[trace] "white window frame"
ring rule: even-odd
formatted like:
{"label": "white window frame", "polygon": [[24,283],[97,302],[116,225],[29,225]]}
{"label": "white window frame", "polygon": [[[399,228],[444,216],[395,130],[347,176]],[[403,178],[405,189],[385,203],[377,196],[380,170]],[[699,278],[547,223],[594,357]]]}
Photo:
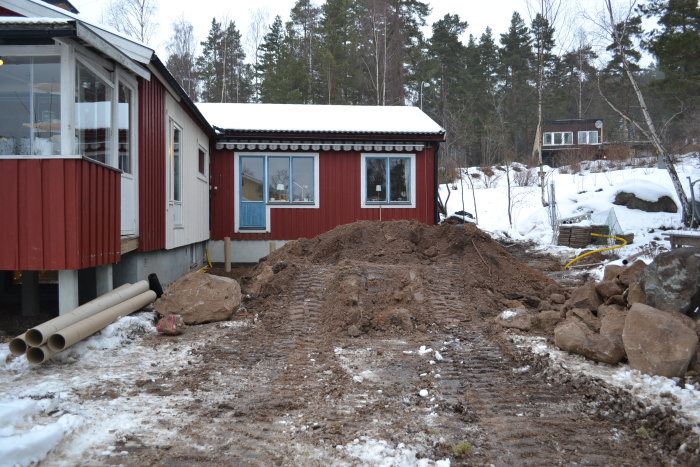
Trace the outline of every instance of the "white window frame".
{"label": "white window frame", "polygon": [[[574,145],[573,138],[573,131],[563,131],[559,132],[544,132],[543,137],[543,146],[567,146]],[[561,143],[556,143],[556,136],[559,135],[561,139]],[[566,144],[566,137],[567,133],[570,137],[570,142]],[[551,142],[548,143],[546,142],[547,136],[550,136]]]}
{"label": "white window frame", "polygon": [[[240,175],[240,169],[239,162],[241,156],[264,157],[264,175],[265,185],[264,194],[266,209],[266,225],[265,229],[241,229],[238,212],[240,204],[240,190],[236,188],[234,191],[234,233],[267,233],[271,232],[271,209],[320,209],[320,188],[319,153],[299,152],[269,152],[261,151],[259,152],[234,152],[234,186],[238,188],[238,183]],[[314,203],[301,203],[288,202],[280,203],[269,203],[267,199],[267,156],[276,157],[313,157],[314,161]]]}
{"label": "white window frame", "polygon": [[[168,127],[168,143],[167,154],[169,162],[168,173],[168,202],[173,210],[173,224],[174,228],[184,228],[182,211],[184,188],[183,183],[184,133],[183,126],[179,124],[176,120],[170,117]],[[179,164],[180,168],[178,173],[179,179],[180,197],[179,201],[175,199],[175,171],[174,148],[174,131],[176,129],[180,132],[179,150]]]}
{"label": "white window frame", "polygon": [[[376,209],[410,209],[416,207],[416,154],[400,153],[361,153],[360,181],[361,179],[360,196],[361,208]],[[393,202],[389,201],[377,202],[367,202],[366,197],[366,160],[369,158],[408,158],[410,161],[410,201],[406,202]],[[387,179],[387,195],[389,191],[390,181]]]}
{"label": "white window frame", "polygon": [[[117,113],[116,108],[118,100],[117,93],[118,93],[116,76],[116,72],[109,72],[99,65],[95,65],[94,61],[88,57],[80,53],[76,52],[72,67],[73,67],[73,78],[72,85],[75,90],[76,70],[79,63],[106,83],[112,89],[111,108],[110,144],[111,148],[105,155],[105,164],[111,167],[118,168],[118,151],[116,144],[118,137],[115,130],[118,125],[115,120]],[[72,102],[71,107],[75,108],[75,91],[72,94]],[[75,125],[75,113],[73,112],[71,121],[73,129]],[[77,148],[73,147],[74,154],[79,154]],[[74,144],[77,144],[77,139],[73,137]],[[72,131],[74,136],[75,130]]]}
{"label": "white window frame", "polygon": [[[585,131],[578,131],[577,138],[579,139],[577,140],[579,145],[596,145],[600,144],[599,141],[599,135],[597,130],[587,130]],[[591,134],[595,134],[596,142],[589,142]]]}
{"label": "white window frame", "polygon": [[123,176],[135,178],[137,173],[138,149],[138,82],[132,77],[123,72],[119,71],[116,73],[115,88],[113,95],[113,129],[114,167],[119,169],[119,151],[118,118],[119,114],[118,109],[119,100],[118,93],[120,84],[126,87],[130,90],[132,100],[131,104],[130,127],[130,162],[131,172],[122,172]]}
{"label": "white window frame", "polygon": [[[205,146],[198,140],[197,167],[197,178],[201,181],[208,183],[209,169],[209,153]],[[199,154],[200,150],[204,155],[204,172],[199,172]]]}
{"label": "white window frame", "polygon": [[70,53],[71,48],[59,43],[55,45],[31,45],[1,46],[0,56],[36,57],[53,56],[59,57],[60,79],[60,119],[61,123],[60,130],[60,154],[35,156],[31,155],[0,155],[2,159],[35,158],[62,158],[67,155],[75,154],[73,147],[73,137],[67,135],[73,128],[72,122],[73,114],[72,108],[74,100],[73,94],[75,85],[74,76],[70,69],[74,61]]}

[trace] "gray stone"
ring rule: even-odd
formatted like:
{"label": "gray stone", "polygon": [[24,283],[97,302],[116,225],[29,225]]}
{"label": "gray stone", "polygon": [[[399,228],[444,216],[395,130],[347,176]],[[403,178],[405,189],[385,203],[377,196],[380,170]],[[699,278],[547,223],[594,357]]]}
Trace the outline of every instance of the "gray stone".
{"label": "gray stone", "polygon": [[622,336],[625,350],[631,368],[636,369],[646,374],[670,377],[680,377],[685,375],[689,364],[695,353],[698,342],[694,321],[688,317],[677,312],[668,312],[638,303],[633,305],[627,314]]}
{"label": "gray stone", "polygon": [[591,282],[573,290],[570,299],[566,302],[570,308],[584,308],[592,311],[597,309],[597,308],[602,302],[595,288],[595,283]]}
{"label": "gray stone", "polygon": [[600,297],[604,300],[614,295],[621,295],[624,291],[623,287],[619,284],[612,280],[609,280],[598,283],[595,287],[596,292],[600,295]]}
{"label": "gray stone", "polygon": [[636,209],[648,212],[667,212],[674,213],[678,212],[678,208],[673,199],[668,196],[662,196],[655,201],[649,201],[638,198],[635,194],[621,191],[617,193],[613,204],[625,206],[630,209]]}
{"label": "gray stone", "polygon": [[506,328],[513,328],[527,331],[531,329],[533,325],[533,320],[532,315],[523,309],[517,309],[513,310],[509,309],[502,312],[495,319],[496,323]]}
{"label": "gray stone", "polygon": [[161,315],[180,314],[186,324],[198,324],[208,322],[228,320],[238,308],[241,302],[241,291],[238,282],[231,278],[199,272],[193,272],[182,277],[168,287],[164,294],[156,301],[155,308]]}
{"label": "gray stone", "polygon": [[612,340],[593,331],[584,323],[580,321],[572,319],[568,319],[555,328],[554,333],[555,344],[561,349],[569,352],[579,354],[596,361],[612,364],[618,363],[624,356],[624,349],[620,346],[616,345]]}
{"label": "gray stone", "polygon": [[685,313],[692,310],[699,305],[700,297],[700,248],[684,248],[675,249],[658,255],[651,264],[647,266],[642,279],[643,289],[646,295],[646,304],[667,311],[674,311]]}

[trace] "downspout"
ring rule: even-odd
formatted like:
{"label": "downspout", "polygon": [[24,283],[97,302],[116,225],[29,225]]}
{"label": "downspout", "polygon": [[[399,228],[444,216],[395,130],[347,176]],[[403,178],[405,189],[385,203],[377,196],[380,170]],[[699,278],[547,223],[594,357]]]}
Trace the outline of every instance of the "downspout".
{"label": "downspout", "polygon": [[438,194],[439,190],[438,177],[438,166],[440,143],[435,141],[434,164],[434,219],[434,225],[439,225],[439,217]]}

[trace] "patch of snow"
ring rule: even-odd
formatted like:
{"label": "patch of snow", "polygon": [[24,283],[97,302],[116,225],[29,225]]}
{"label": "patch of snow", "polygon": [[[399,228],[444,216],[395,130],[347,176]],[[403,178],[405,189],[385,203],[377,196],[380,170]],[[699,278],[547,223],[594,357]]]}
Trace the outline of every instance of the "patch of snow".
{"label": "patch of snow", "polygon": [[569,354],[550,345],[542,337],[522,336],[513,334],[511,338],[519,347],[528,349],[535,354],[546,356],[554,364],[574,374],[584,375],[601,379],[607,383],[625,390],[649,406],[661,406],[671,407],[681,415],[696,431],[700,432],[700,392],[690,385],[683,388],[678,385],[676,380],[660,376],[651,376],[632,369],[627,365],[620,365],[614,366],[598,364],[581,356]]}
{"label": "patch of snow", "polygon": [[337,446],[336,449],[356,459],[363,465],[369,465],[381,467],[399,466],[406,467],[449,467],[450,463],[449,459],[440,460],[424,459],[417,459],[418,450],[414,448],[409,447],[402,443],[395,446],[384,440],[378,440],[363,436],[343,446]]}
{"label": "patch of snow", "polygon": [[429,393],[426,389],[422,389],[419,391],[419,395],[424,398],[428,397]]}
{"label": "patch of snow", "polygon": [[518,315],[517,311],[511,310],[505,310],[500,313],[500,318],[504,320],[508,320]]}
{"label": "patch of snow", "polygon": [[417,353],[420,355],[424,355],[433,351],[431,348],[427,348],[426,346],[421,346]]}

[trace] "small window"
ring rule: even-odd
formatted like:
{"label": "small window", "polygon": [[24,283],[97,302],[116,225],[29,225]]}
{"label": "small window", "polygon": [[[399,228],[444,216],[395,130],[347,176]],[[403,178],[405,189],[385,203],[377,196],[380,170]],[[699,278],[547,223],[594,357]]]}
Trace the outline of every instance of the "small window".
{"label": "small window", "polygon": [[578,131],[578,144],[598,144],[598,131]]}
{"label": "small window", "polygon": [[206,176],[206,153],[203,149],[199,148],[198,151],[198,170],[199,174]]}
{"label": "small window", "polygon": [[573,132],[545,132],[543,138],[543,145],[573,145]]}
{"label": "small window", "polygon": [[297,203],[312,203],[315,201],[314,196],[315,191],[314,182],[314,161],[313,157],[292,157],[292,185],[293,201]]}
{"label": "small window", "polygon": [[378,157],[368,156],[365,160],[365,199],[367,203],[411,203],[411,182],[412,178],[411,169],[411,158],[405,157]]}
{"label": "small window", "polygon": [[182,156],[181,158],[182,130],[173,122],[171,122],[171,192],[171,200],[178,202],[182,201],[181,179],[182,171]]}

